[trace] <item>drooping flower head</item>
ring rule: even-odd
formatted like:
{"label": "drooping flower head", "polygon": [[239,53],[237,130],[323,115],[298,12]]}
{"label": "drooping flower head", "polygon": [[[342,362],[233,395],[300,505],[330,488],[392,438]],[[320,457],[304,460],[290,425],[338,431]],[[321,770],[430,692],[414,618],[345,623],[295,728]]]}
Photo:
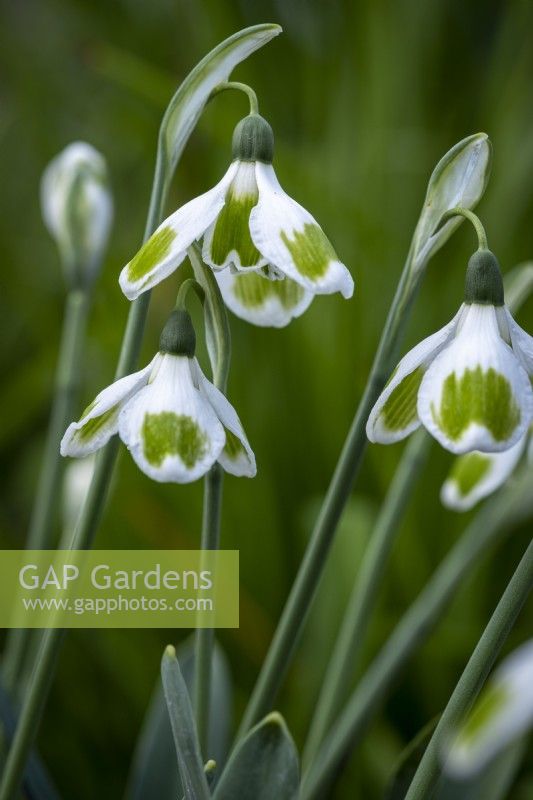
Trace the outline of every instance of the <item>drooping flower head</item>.
{"label": "drooping flower head", "polygon": [[120,379],[102,391],[83,413],[80,420],[69,425],[61,443],[61,455],[82,457],[103,447],[117,432],[143,473],[160,482],[188,483],[201,477],[218,461],[227,472],[239,476],[253,477],[256,471],[255,458],[235,410],[225,397],[204,375],[195,356],[195,334],[188,311],[175,309],[162,332],[159,351],[147,367],[133,374]]}
{"label": "drooping flower head", "polygon": [[530,379],[533,375],[533,338],[517,325],[504,303],[503,285],[497,260],[489,250],[480,249],[470,259],[466,276],[465,301],[450,323],[412,349],[400,362],[371,412],[367,425],[367,436],[373,442],[390,443],[403,439],[422,424],[447,449],[455,453],[464,453],[476,450],[489,453],[509,450],[525,435],[533,417],[533,393]]}
{"label": "drooping flower head", "polygon": [[41,186],[41,201],[43,217],[47,227],[57,243],[69,281],[77,285],[86,285],[92,283],[106,247],[113,214],[113,205],[108,183],[107,168],[103,156],[90,145],[83,142],[75,142],[64,149],[48,166],[43,175]]}
{"label": "drooping flower head", "polygon": [[508,656],[495,673],[469,715],[449,743],[445,755],[445,771],[454,778],[465,779],[478,773],[500,752],[512,741],[526,732],[533,724],[533,639]]}
{"label": "drooping flower head", "polygon": [[[132,300],[157,284],[174,271],[183,262],[188,247],[195,241],[203,238],[203,259],[216,271],[228,270],[232,273],[255,273],[265,279],[272,278],[292,281],[296,285],[282,293],[277,290],[267,291],[267,285],[255,280],[251,301],[249,291],[236,294],[233,309],[238,315],[241,308],[248,309],[248,318],[259,308],[263,314],[263,324],[284,324],[307,307],[315,294],[327,294],[339,291],[347,298],[353,294],[353,279],[344,265],[339,261],[331,244],[314,218],[284,192],[278,182],[272,165],[273,151],[273,135],[269,124],[258,114],[252,113],[237,125],[233,138],[233,160],[225,175],[214,188],[184,205],[164,221],[136,255],[121,272],[119,282],[126,296]],[[221,282],[224,294],[229,294],[229,283]]]}

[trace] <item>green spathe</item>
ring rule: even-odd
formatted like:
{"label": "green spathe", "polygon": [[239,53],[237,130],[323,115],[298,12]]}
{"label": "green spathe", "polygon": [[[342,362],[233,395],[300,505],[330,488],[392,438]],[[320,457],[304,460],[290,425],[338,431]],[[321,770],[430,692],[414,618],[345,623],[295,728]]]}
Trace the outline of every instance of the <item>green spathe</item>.
{"label": "green spathe", "polygon": [[[94,417],[85,422],[81,428],[77,432],[77,437],[81,442],[85,443],[93,439],[98,432],[104,427],[110,423],[114,423],[118,415],[118,406],[114,406],[99,416]],[[94,402],[88,408],[82,417],[87,415],[94,406]]]}
{"label": "green spathe", "polygon": [[272,281],[256,273],[250,273],[246,275],[236,275],[233,287],[233,293],[242,305],[248,308],[258,308],[262,306],[271,298],[276,297],[284,309],[289,310],[297,306],[303,298],[305,290],[293,281],[289,279]]}
{"label": "green spathe", "polygon": [[253,267],[260,261],[261,255],[252,241],[249,225],[250,213],[252,209],[258,202],[258,192],[243,194],[237,194],[231,186],[226,195],[226,201],[216,221],[211,244],[211,259],[213,264],[220,266],[224,263],[229,254],[234,251],[238,254],[241,267]]}
{"label": "green spathe", "polygon": [[478,703],[473,710],[460,730],[457,739],[457,745],[462,746],[467,746],[475,742],[478,737],[505,705],[508,699],[508,693],[502,685],[488,687]]}
{"label": "green spathe", "polygon": [[337,261],[337,256],[331,244],[319,226],[315,223],[306,223],[302,231],[294,230],[291,239],[285,231],[281,231],[280,235],[290,254],[296,269],[303,276],[312,280],[318,280],[326,274],[331,261]]}
{"label": "green spathe", "polygon": [[405,376],[401,382],[395,387],[385,402],[381,411],[381,417],[383,426],[390,431],[396,431],[403,430],[417,420],[418,416],[417,411],[417,396],[425,371],[422,367],[418,367],[412,372]]}
{"label": "green spathe", "polygon": [[431,408],[434,421],[451,441],[458,441],[471,424],[477,424],[486,428],[496,442],[502,442],[509,438],[520,422],[521,412],[514,399],[508,379],[491,367],[485,371],[478,365],[475,369],[466,369],[460,378],[453,372],[444,380],[439,409],[432,403]]}
{"label": "green spathe", "polygon": [[188,469],[192,469],[199,459],[205,455],[207,448],[207,438],[192,417],[185,415],[179,415],[172,412],[162,412],[155,414],[145,414],[142,429],[142,437],[144,444],[144,454],[147,460],[152,466],[159,467],[167,456],[178,456]]}
{"label": "green spathe", "polygon": [[465,498],[486,475],[490,468],[492,461],[489,456],[476,452],[472,452],[458,458],[455,462],[450,474],[450,479],[456,483],[459,494]]}
{"label": "green spathe", "polygon": [[141,248],[129,263],[127,268],[128,280],[134,282],[142,279],[165,258],[169,251],[172,243],[177,234],[169,225],[155,232]]}

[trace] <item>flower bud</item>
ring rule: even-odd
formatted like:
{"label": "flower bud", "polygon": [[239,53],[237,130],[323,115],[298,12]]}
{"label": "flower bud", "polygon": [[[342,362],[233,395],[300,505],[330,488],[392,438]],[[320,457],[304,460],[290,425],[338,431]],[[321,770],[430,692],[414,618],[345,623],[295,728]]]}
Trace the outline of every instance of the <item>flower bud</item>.
{"label": "flower bud", "polygon": [[69,286],[80,288],[90,286],[97,275],[107,242],[113,213],[112,198],[109,189],[106,163],[102,155],[91,146],[82,142],[75,142],[63,150],[46,168],[41,183],[41,201],[43,218],[47,227],[58,246]]}

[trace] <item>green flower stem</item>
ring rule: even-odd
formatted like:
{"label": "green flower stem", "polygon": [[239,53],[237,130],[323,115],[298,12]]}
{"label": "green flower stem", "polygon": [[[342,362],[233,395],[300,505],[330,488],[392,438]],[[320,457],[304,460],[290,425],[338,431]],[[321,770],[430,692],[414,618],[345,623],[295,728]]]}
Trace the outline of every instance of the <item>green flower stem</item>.
{"label": "green flower stem", "polygon": [[411,248],[394,298],[389,313],[367,384],[344,445],[309,543],[242,721],[239,732],[240,737],[256,722],[269,712],[292,659],[327,559],[339,521],[354,484],[367,444],[365,427],[370,412],[392,371],[403,332],[424,271],[414,269],[413,247]]}
{"label": "green flower stem", "polygon": [[327,733],[349,690],[352,679],[355,674],[373,609],[392,547],[402,522],[406,508],[424,465],[431,441],[425,430],[421,429],[410,439],[381,509],[363,559],[359,567],[358,574],[323,682],[304,750],[303,763],[308,766],[314,761],[321,743]]}
{"label": "green flower stem", "polygon": [[[229,324],[225,307],[218,285],[212,271],[202,260],[199,247],[195,245],[189,249],[189,256],[196,279],[204,291],[205,297],[204,309],[206,324],[206,337],[210,347],[214,383],[222,392],[226,391],[231,355],[231,338]],[[214,645],[214,629],[199,628],[196,633],[194,693],[194,706],[199,740],[202,753],[207,758],[208,735],[209,725],[211,675]],[[219,548],[221,511],[223,480],[223,469],[216,463],[205,477],[203,517],[201,544],[202,550],[215,550]]]}
{"label": "green flower stem", "polygon": [[[55,671],[57,661],[64,637],[64,631],[57,629],[48,629],[44,633],[33,673],[23,703],[17,728],[7,758],[0,786],[0,800],[16,800],[28,757],[34,744]],[[91,545],[97,529],[104,506],[118,449],[118,439],[114,436],[97,457],[93,478],[75,531],[70,549],[75,550],[88,549]],[[151,294],[147,291],[131,304],[116,372],[116,380],[134,371],[138,358]],[[158,168],[155,175],[144,240],[152,234],[160,222],[168,184],[162,168]]]}
{"label": "green flower stem", "polygon": [[478,239],[478,248],[481,250],[488,250],[488,242],[485,230],[478,216],[468,209],[457,207],[447,211],[441,218],[441,224],[444,224],[448,220],[456,216],[462,216],[466,219],[471,222],[476,232]]}
{"label": "green flower stem", "polygon": [[423,800],[430,797],[440,775],[440,758],[445,743],[451,733],[462,720],[470,708],[482,687],[509,633],[533,586],[533,541],[528,547],[498,604],[455,688],[424,753],[404,800]]}
{"label": "green flower stem", "polygon": [[359,742],[369,722],[378,709],[387,691],[410,656],[424,641],[446,610],[457,590],[486,553],[487,549],[508,534],[524,507],[531,503],[531,471],[525,468],[515,480],[491,498],[478,513],[436,571],[422,592],[406,613],[359,683],[325,741],[314,763],[303,778],[301,800],[315,800],[321,796],[330,783],[340,763]]}
{"label": "green flower stem", "polygon": [[259,109],[257,96],[254,90],[246,84],[234,81],[229,81],[219,84],[212,92],[209,99],[211,99],[220,93],[227,90],[237,90],[246,94],[249,100],[250,108],[250,114],[258,114]]}
{"label": "green flower stem", "polygon": [[[54,385],[54,396],[46,443],[30,525],[26,547],[30,549],[49,549],[53,543],[54,526],[61,487],[63,460],[59,451],[60,442],[66,428],[72,417],[79,381],[88,312],[91,298],[89,290],[73,289],[67,294],[60,346],[60,351]],[[32,631],[28,629],[12,629],[7,636],[3,668],[6,689],[12,694],[18,687]]]}

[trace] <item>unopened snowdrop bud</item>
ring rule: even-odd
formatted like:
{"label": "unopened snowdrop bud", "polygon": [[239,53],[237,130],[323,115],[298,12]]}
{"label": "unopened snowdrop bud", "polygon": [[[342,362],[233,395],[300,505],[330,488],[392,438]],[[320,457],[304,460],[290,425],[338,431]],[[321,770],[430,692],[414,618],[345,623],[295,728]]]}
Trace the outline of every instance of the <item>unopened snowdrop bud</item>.
{"label": "unopened snowdrop bud", "polygon": [[113,213],[112,199],[109,187],[106,163],[101,154],[88,144],[77,142],[70,145],[55,158],[45,170],[41,185],[41,201],[43,217],[47,227],[57,243],[69,285],[80,288],[90,286],[96,277],[107,244]]}
{"label": "unopened snowdrop bud", "polygon": [[479,772],[512,741],[529,730],[533,724],[533,639],[511,654],[498,669],[463,724],[448,744],[447,752],[443,754],[446,774],[458,779],[467,779]]}

